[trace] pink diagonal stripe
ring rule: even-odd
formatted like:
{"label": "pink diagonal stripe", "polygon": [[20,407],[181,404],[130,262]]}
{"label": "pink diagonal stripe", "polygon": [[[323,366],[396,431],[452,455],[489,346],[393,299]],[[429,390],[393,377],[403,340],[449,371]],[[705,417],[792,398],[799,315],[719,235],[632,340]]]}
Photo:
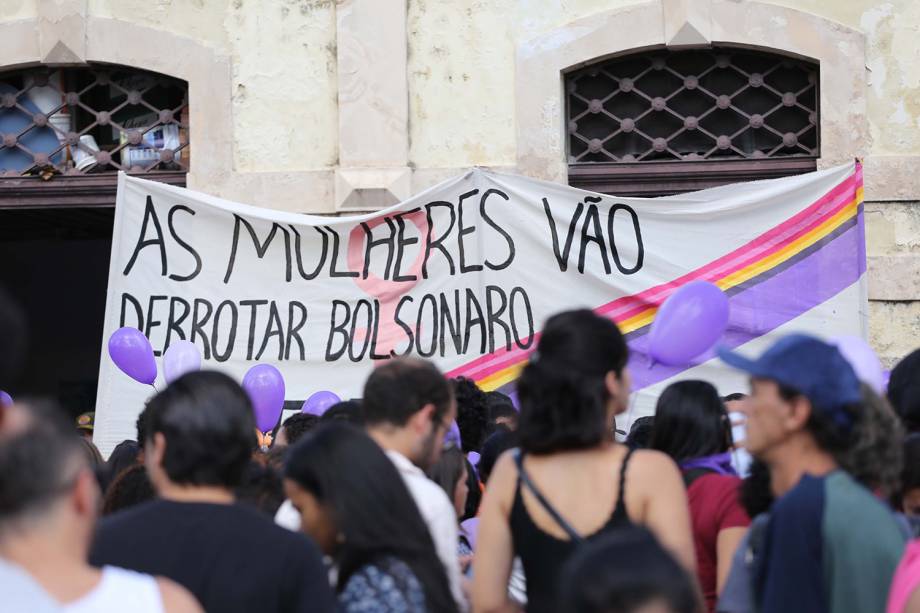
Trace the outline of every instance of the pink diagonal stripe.
{"label": "pink diagonal stripe", "polygon": [[714,281],[742,269],[791,243],[820,225],[850,203],[855,189],[847,191],[839,189],[848,185],[855,176],[851,175],[846,181],[840,184],[814,204],[793,217],[732,252],[706,265],[672,281],[654,287],[637,294],[621,298],[597,309],[597,313],[609,315],[618,321],[629,318],[650,306],[659,304],[676,289],[687,282],[698,279]]}

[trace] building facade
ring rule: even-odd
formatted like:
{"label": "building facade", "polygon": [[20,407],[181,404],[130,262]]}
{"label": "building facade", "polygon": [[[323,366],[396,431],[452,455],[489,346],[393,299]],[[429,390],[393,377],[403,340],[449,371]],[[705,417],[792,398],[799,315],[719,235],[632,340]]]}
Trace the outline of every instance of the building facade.
{"label": "building facade", "polygon": [[[51,88],[49,109],[21,109],[35,125],[58,137],[61,146],[44,153],[8,139],[4,146],[28,157],[16,171],[0,172],[0,210],[110,207],[114,172],[121,167],[233,200],[290,211],[333,214],[382,207],[477,165],[614,193],[650,195],[828,167],[858,158],[864,164],[869,273],[871,342],[888,365],[920,344],[920,37],[920,3],[913,0],[250,0],[3,0],[0,4],[0,84],[10,82],[6,103],[22,92]],[[145,159],[146,135],[157,126],[175,145],[150,145],[155,155]],[[147,112],[118,119],[131,104],[148,106]],[[51,126],[69,108],[71,125]],[[109,88],[106,100],[90,97],[95,88]]]}

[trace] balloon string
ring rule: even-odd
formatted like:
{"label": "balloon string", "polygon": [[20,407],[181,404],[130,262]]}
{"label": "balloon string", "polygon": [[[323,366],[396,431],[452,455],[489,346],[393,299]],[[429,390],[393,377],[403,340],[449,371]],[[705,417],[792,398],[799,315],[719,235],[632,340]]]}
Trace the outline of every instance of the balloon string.
{"label": "balloon string", "polygon": [[153,383],[150,384],[157,393],[160,391],[155,384],[155,383],[151,382]]}

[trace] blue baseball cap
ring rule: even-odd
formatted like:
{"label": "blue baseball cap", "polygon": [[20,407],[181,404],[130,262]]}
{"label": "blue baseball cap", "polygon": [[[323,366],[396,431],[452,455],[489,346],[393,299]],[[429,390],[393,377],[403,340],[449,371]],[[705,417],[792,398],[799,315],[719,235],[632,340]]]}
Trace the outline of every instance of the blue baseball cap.
{"label": "blue baseball cap", "polygon": [[[816,409],[834,414],[834,418],[847,415],[841,409],[846,405],[860,403],[862,399],[859,379],[852,367],[836,347],[809,335],[793,334],[779,340],[756,360],[752,360],[725,348],[720,348],[718,352],[720,358],[730,366],[748,373],[755,378],[768,379],[795,390],[807,397]],[[849,424],[849,417],[844,420]]]}

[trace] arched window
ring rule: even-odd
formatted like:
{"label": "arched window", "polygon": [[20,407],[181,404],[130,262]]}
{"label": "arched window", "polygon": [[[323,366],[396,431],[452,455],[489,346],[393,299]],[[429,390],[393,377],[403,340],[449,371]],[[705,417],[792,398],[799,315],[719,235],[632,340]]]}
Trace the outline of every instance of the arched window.
{"label": "arched window", "polygon": [[122,67],[96,64],[85,67],[61,68],[42,67],[0,72],[0,206],[30,205],[57,206],[63,203],[80,206],[114,204],[115,174],[120,170],[183,186],[190,160],[188,89],[186,82],[159,74]]}
{"label": "arched window", "polygon": [[618,57],[565,74],[567,113],[569,177],[571,185],[608,193],[646,195],[676,193],[742,180],[782,176],[815,170],[820,151],[818,104],[819,65],[785,56],[724,47],[699,50],[656,50]]}

